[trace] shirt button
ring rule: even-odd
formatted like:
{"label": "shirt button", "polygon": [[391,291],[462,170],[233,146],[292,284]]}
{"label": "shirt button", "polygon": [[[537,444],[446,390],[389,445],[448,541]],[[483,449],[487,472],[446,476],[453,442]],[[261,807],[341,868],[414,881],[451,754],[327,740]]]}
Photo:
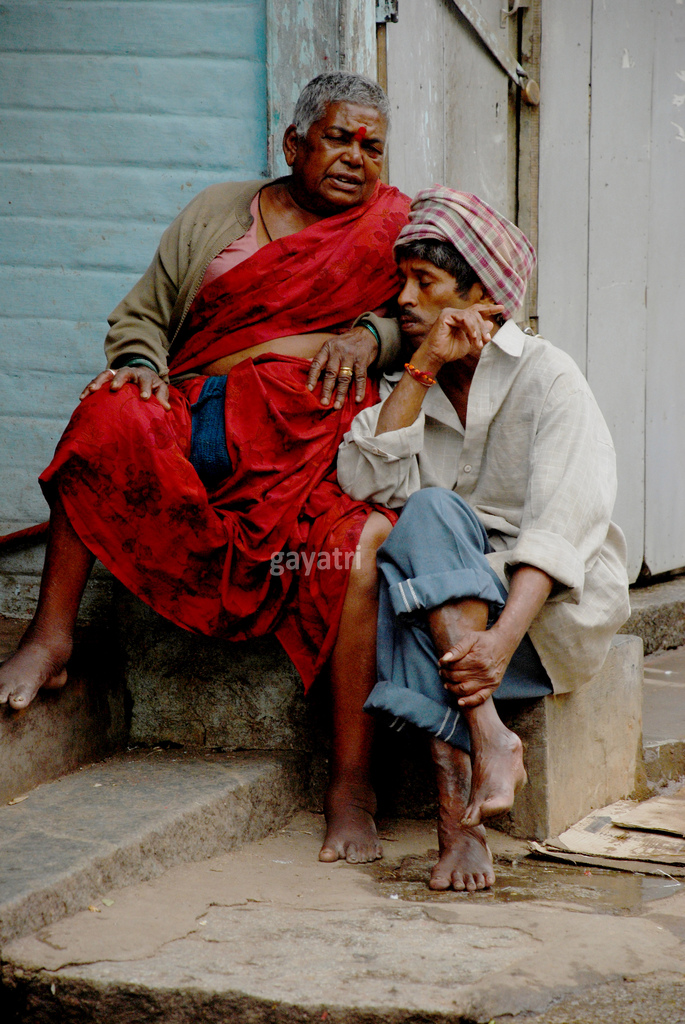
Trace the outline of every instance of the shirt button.
{"label": "shirt button", "polygon": [[467,464],[467,465],[464,466],[464,472],[466,473],[470,473],[472,470],[472,466]]}

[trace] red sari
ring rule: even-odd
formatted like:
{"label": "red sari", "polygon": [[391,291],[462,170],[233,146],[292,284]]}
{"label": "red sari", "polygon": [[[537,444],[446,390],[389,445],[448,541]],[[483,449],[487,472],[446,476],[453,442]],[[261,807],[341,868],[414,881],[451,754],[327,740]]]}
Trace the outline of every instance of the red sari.
{"label": "red sari", "polygon": [[[58,490],[70,521],[82,541],[126,587],[165,617],[190,631],[239,640],[274,632],[309,688],[329,657],[335,643],[352,560],[371,506],[351,499],[338,487],[335,471],[337,449],[356,412],[379,399],[376,385],[369,381],[365,401],[358,406],[349,394],[342,411],[319,405],[320,386],[312,393],[306,387],[308,361],[285,356],[266,355],[240,362],[226,378],[225,427],[231,475],[208,492],[190,462],[192,402],[197,400],[205,378],[199,376],[170,389],[170,413],[154,399],[143,403],[134,384],[112,393],[107,387],[89,396],[76,410],[40,483],[50,501]],[[405,216],[408,199],[389,189],[383,229],[383,189],[377,189],[371,202],[267,246],[203,290],[187,316],[187,340],[172,358],[173,372],[187,372],[208,361],[279,336],[332,326],[386,301],[398,290],[391,246]],[[311,308],[304,301],[307,282],[311,287]]]}
{"label": "red sari", "polygon": [[202,289],[196,297],[183,326],[181,345],[171,350],[170,373],[183,375],[222,357],[280,337],[328,329],[351,320],[363,312],[382,306],[400,290],[392,246],[407,218],[410,200],[395,188],[378,183],[369,202],[324,219],[296,233],[274,241]]}

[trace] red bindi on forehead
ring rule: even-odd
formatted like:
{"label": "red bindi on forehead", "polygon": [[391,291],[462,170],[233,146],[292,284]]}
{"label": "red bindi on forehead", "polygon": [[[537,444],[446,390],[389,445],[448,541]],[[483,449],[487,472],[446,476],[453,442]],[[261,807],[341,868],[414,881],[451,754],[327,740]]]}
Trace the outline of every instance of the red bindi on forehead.
{"label": "red bindi on forehead", "polygon": [[365,137],[367,132],[367,128],[365,125],[361,125],[358,129],[354,136],[354,141],[362,142]]}

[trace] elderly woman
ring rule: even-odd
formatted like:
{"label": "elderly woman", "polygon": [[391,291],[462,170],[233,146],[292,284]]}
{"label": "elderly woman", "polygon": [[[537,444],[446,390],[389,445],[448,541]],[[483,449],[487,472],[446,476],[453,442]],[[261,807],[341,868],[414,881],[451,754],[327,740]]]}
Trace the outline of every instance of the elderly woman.
{"label": "elderly woman", "polygon": [[616,489],[615,456],[611,437],[584,376],[569,357],[546,340],[523,333],[515,323],[536,258],[529,241],[518,228],[477,196],[437,186],[418,193],[395,249],[404,286],[397,300],[407,360],[404,371],[381,383],[382,404],[360,411],[339,452],[339,482],[352,497],[403,509],[397,525],[379,551],[380,582],[377,683],[366,705],[400,728],[408,721],[430,734],[438,785],[440,858],[430,878],[433,889],[477,889],[492,885],[495,876],[481,821],[511,808],[517,787],[526,781],[520,739],[502,724],[497,703],[568,691],[590,679],[604,661],[612,636],[629,614],[624,538],[611,519]]}
{"label": "elderly woman", "polygon": [[0,669],[0,702],[25,709],[39,689],[63,686],[79,602],[95,557],[156,611],[191,631],[235,640],[275,633],[308,687],[328,664],[334,701],[334,756],[326,807],[328,829],[320,859],[366,861],[381,855],[372,818],[376,806],[369,780],[370,724],[361,707],[375,679],[375,551],[389,531],[393,514],[346,497],[336,485],[335,452],[360,403],[377,399],[375,383],[365,388],[366,370],[380,347],[382,324],[365,310],[381,310],[398,291],[392,244],[407,216],[408,198],[379,182],[388,123],[388,100],[377,84],[346,72],[316,78],[304,89],[282,144],[291,175],[276,181],[218,184],[199,194],[166,230],[150,268],[110,317],[106,369],[89,384],[40,482],[51,505],[51,526],[38,609],[16,655]]}

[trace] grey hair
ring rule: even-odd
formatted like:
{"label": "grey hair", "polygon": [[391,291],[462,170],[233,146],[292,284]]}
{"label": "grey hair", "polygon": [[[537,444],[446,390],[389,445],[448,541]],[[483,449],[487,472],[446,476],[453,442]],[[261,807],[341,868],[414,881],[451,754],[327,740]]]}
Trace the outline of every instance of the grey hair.
{"label": "grey hair", "polygon": [[298,137],[304,138],[313,124],[325,116],[328,106],[334,103],[345,102],[374,107],[385,119],[387,130],[390,126],[390,105],[384,90],[376,83],[360,74],[343,71],[322,73],[310,81],[303,89],[298,99],[293,116],[293,121]]}

